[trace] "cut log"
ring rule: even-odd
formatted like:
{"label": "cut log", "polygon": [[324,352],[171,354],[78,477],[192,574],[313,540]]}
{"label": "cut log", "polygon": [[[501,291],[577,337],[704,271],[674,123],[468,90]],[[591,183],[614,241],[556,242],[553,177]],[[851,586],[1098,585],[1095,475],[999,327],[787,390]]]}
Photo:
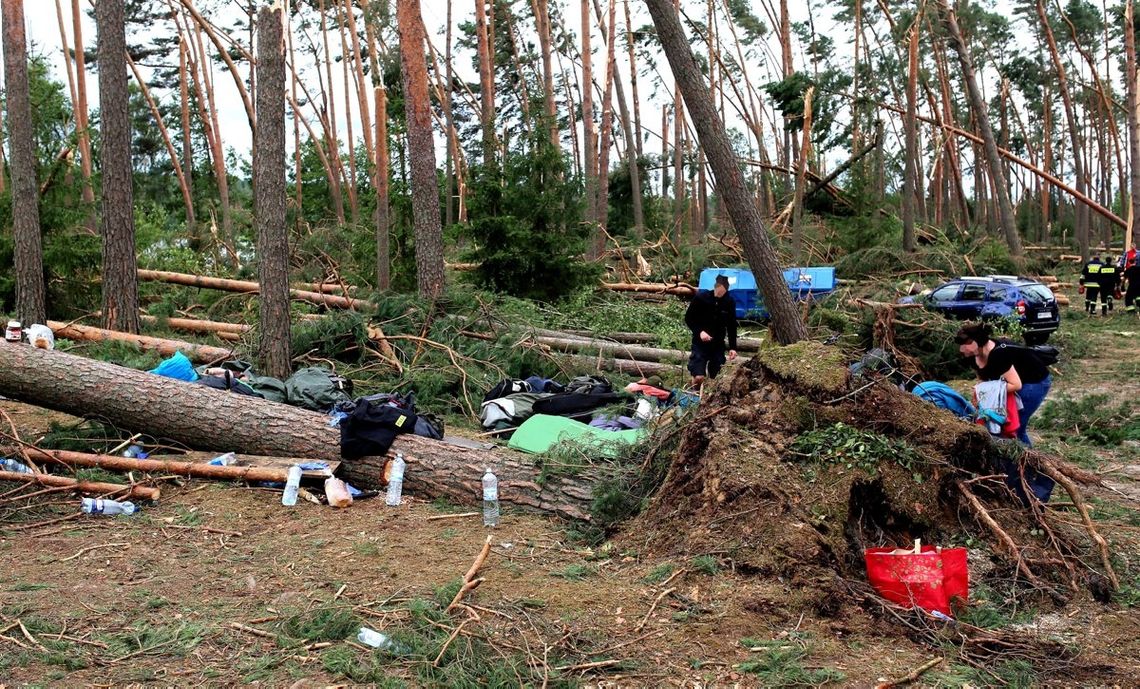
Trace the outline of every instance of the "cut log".
{"label": "cut log", "polygon": [[[258,282],[227,279],[164,271],[138,269],[138,280],[165,282],[173,284],[241,293],[256,294],[259,290]],[[352,310],[365,310],[369,307],[366,301],[349,297],[304,290],[291,289],[290,294],[293,299],[331,307]]]}
{"label": "cut log", "polygon": [[0,471],[0,481],[10,481],[30,483],[35,483],[48,487],[68,487],[77,492],[93,495],[120,495],[156,501],[160,498],[161,490],[156,487],[133,485],[127,485],[89,481],[82,481],[63,476],[47,474],[32,474],[17,472]]}
{"label": "cut log", "polygon": [[191,343],[183,341],[152,337],[92,327],[49,320],[46,325],[53,330],[56,337],[74,340],[99,342],[104,341],[120,341],[133,344],[147,351],[155,351],[167,358],[179,350],[196,363],[211,363],[231,358],[234,350]]}
{"label": "cut log", "polygon": [[250,466],[217,466],[206,463],[167,460],[130,458],[114,455],[100,455],[58,450],[38,450],[28,448],[27,453],[32,459],[72,467],[95,467],[120,472],[134,471],[169,474],[197,478],[228,480],[241,480],[253,482],[283,482],[287,480],[288,469]]}
{"label": "cut log", "polygon": [[232,323],[189,318],[168,318],[162,319],[147,315],[140,315],[141,322],[150,325],[165,325],[171,329],[199,333],[221,333],[241,335],[251,331],[252,327],[244,324]]}
{"label": "cut log", "polygon": [[[604,333],[595,333],[585,330],[572,330],[560,331],[540,329],[536,328],[534,332],[539,335],[553,337],[560,337],[574,339],[596,339],[631,344],[654,344],[658,339],[657,335],[650,333],[622,332]],[[765,340],[760,338],[739,337],[737,351],[742,352],[757,352]]]}
{"label": "cut log", "polygon": [[643,284],[625,283],[602,283],[601,287],[610,291],[643,293],[656,294],[666,294],[685,297],[691,297],[695,295],[697,290],[693,286],[685,284],[668,285],[664,284],[651,284],[647,283]]}
{"label": "cut log", "polygon": [[[238,395],[56,351],[20,346],[0,346],[0,395],[78,416],[96,416],[124,429],[174,441],[197,449],[271,456],[300,457],[339,462],[339,430],[329,426],[325,415],[249,396]],[[400,451],[408,463],[404,486],[410,493],[428,499],[443,497],[461,504],[475,504],[481,499],[480,479],[487,466],[499,477],[501,501],[536,509],[570,519],[588,519],[595,476],[588,471],[576,476],[551,476],[540,481],[540,471],[532,457],[514,452],[466,447],[447,441],[435,441],[413,435],[400,435],[389,454]],[[341,463],[341,474],[359,488],[376,489],[384,486],[383,469],[386,458],[365,458]]]}
{"label": "cut log", "polygon": [[684,351],[607,342],[600,340],[573,339],[539,336],[533,338],[537,343],[547,346],[556,351],[575,353],[600,353],[604,355],[614,356],[632,360],[652,362],[679,361],[687,361],[689,353]]}
{"label": "cut log", "polygon": [[664,375],[682,372],[682,367],[677,364],[637,361],[604,357],[594,357],[577,354],[567,354],[560,358],[574,365],[579,368],[587,370],[616,372],[633,376],[645,377],[653,375]]}

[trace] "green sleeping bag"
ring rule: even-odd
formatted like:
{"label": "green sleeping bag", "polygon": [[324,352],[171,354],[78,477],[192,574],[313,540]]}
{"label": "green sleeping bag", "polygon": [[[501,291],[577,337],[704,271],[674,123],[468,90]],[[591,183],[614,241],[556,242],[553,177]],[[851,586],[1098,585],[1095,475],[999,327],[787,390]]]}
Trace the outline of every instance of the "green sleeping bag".
{"label": "green sleeping bag", "polygon": [[549,451],[552,447],[561,442],[571,442],[587,448],[587,452],[611,459],[618,457],[625,446],[635,444],[644,438],[647,432],[643,429],[620,431],[609,431],[590,426],[585,423],[568,418],[559,416],[536,414],[520,425],[509,440],[509,448],[535,454],[541,454]]}

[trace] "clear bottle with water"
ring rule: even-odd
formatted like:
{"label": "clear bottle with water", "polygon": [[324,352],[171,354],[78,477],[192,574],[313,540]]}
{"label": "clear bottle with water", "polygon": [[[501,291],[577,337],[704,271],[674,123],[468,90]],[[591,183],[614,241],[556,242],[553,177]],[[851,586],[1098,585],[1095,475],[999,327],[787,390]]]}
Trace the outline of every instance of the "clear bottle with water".
{"label": "clear bottle with water", "polygon": [[232,452],[228,452],[211,460],[208,464],[215,466],[230,466],[236,463],[236,454]]}
{"label": "clear bottle with water", "polygon": [[137,507],[129,501],[121,502],[113,500],[88,498],[82,498],[82,512],[90,514],[117,515],[122,514],[131,515],[137,511]]}
{"label": "clear bottle with water", "polygon": [[302,468],[298,465],[292,465],[289,470],[287,480],[282,497],[282,505],[287,506],[292,506],[296,505],[298,496],[300,480],[302,475]]}
{"label": "clear bottle with water", "polygon": [[31,469],[22,463],[14,459],[4,458],[0,460],[0,470],[9,472],[20,473],[34,473]]}
{"label": "clear bottle with water", "polygon": [[401,453],[397,453],[396,457],[393,461],[390,470],[385,503],[389,506],[398,506],[401,504],[402,490],[402,486],[406,465]]}
{"label": "clear bottle with water", "polygon": [[485,473],[482,478],[483,499],[484,507],[484,526],[494,527],[498,525],[500,509],[499,505],[498,484],[497,478],[488,467],[485,469]]}
{"label": "clear bottle with water", "polygon": [[386,649],[394,651],[398,651],[403,650],[389,636],[383,633],[367,627],[361,627],[358,633],[357,639],[361,644],[378,649]]}

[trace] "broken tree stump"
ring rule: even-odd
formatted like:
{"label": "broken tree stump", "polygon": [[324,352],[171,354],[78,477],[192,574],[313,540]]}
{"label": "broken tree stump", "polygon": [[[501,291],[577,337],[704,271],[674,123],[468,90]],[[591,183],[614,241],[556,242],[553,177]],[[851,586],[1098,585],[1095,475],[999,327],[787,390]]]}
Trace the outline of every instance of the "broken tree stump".
{"label": "broken tree stump", "polygon": [[[174,441],[193,448],[223,452],[340,461],[340,431],[328,425],[328,416],[250,396],[238,395],[56,351],[42,350],[26,346],[0,346],[0,394],[16,400],[78,416],[102,418],[124,429]],[[589,520],[594,475],[588,471],[579,475],[542,477],[533,457],[511,451],[465,447],[446,441],[436,441],[412,435],[400,435],[389,453],[401,452],[408,464],[404,488],[423,498],[445,497],[460,504],[476,504],[481,498],[480,478],[487,466],[500,478],[500,500],[570,519]],[[383,488],[386,457],[371,457],[342,462],[341,473],[357,487],[371,489]]]}

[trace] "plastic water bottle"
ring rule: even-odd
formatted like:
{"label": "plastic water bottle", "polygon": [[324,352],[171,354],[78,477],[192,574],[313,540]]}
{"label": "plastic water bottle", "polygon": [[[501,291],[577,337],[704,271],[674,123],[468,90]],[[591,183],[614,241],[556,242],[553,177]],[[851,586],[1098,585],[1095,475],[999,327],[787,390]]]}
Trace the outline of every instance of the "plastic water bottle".
{"label": "plastic water bottle", "polygon": [[208,464],[216,466],[228,466],[233,465],[236,461],[236,454],[232,452],[228,452],[211,460]]}
{"label": "plastic water bottle", "polygon": [[385,503],[389,506],[399,506],[401,502],[402,490],[402,485],[406,464],[401,453],[397,453],[396,458],[392,461],[387,489],[387,493]]}
{"label": "plastic water bottle", "polygon": [[357,640],[362,644],[374,648],[394,649],[395,645],[390,637],[382,633],[367,627],[361,627],[358,633]]}
{"label": "plastic water bottle", "polygon": [[137,511],[137,507],[131,502],[121,502],[113,500],[86,498],[82,498],[82,512],[90,514],[96,514],[113,515],[124,514],[129,515],[133,514]]}
{"label": "plastic water bottle", "polygon": [[144,448],[138,445],[131,444],[126,450],[122,452],[122,456],[128,458],[139,458],[142,453],[144,452]]}
{"label": "plastic water bottle", "polygon": [[485,470],[482,480],[484,511],[484,526],[494,527],[498,525],[500,511],[499,506],[498,483],[497,479],[488,466]]}
{"label": "plastic water bottle", "polygon": [[287,506],[294,506],[297,502],[300,481],[302,474],[302,468],[298,465],[292,465],[289,470],[287,480],[282,497],[282,505]]}
{"label": "plastic water bottle", "polygon": [[14,459],[4,458],[0,462],[0,470],[9,472],[22,473],[34,473],[31,469],[22,463]]}

